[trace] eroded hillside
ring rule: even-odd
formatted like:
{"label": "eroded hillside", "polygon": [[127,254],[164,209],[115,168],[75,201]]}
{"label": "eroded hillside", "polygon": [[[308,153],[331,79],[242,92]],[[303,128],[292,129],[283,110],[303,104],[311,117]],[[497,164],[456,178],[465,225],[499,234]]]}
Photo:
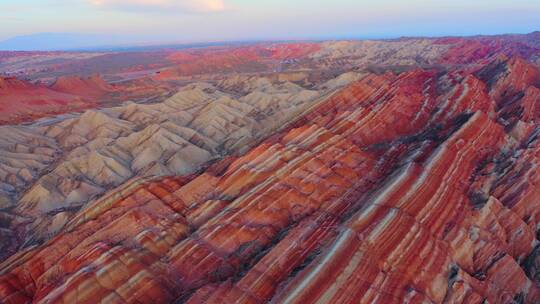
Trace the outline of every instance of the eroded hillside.
{"label": "eroded hillside", "polygon": [[[480,37],[473,41],[483,46],[475,53],[465,46],[469,39],[446,40],[408,39],[385,42],[327,42],[317,45],[270,49],[263,58],[297,56],[286,64],[310,66],[314,70],[264,73],[234,73],[183,85],[163,101],[148,103],[134,102],[39,120],[31,124],[0,126],[0,228],[4,261],[0,265],[0,301],[7,303],[531,303],[540,302],[540,173],[540,77],[537,44],[525,39],[502,37]],[[200,64],[195,54],[174,54],[176,60]],[[233,55],[252,59],[253,47]],[[177,67],[167,77],[180,77],[182,69]],[[57,87],[70,88],[71,82],[61,81]],[[232,58],[218,52],[212,59]]]}

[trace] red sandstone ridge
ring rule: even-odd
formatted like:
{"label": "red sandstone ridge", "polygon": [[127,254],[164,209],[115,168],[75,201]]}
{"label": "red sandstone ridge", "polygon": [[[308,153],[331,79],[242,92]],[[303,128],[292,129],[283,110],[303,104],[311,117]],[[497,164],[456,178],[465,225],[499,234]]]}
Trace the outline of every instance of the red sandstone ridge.
{"label": "red sandstone ridge", "polygon": [[3,77],[1,78],[0,79],[0,90],[1,90],[6,94],[11,92],[16,91],[27,89],[31,87],[31,84],[24,81],[22,81],[14,77]]}
{"label": "red sandstone ridge", "polygon": [[131,99],[145,99],[166,96],[171,89],[168,85],[156,82],[149,78],[142,78],[124,82],[116,86],[108,84],[99,74],[87,77],[72,76],[60,77],[50,86],[38,82],[32,83],[13,77],[0,77],[0,124],[13,124],[25,121],[31,121],[42,117],[74,111],[80,111],[91,108],[97,108],[104,102],[121,102]]}
{"label": "red sandstone ridge", "polygon": [[531,122],[540,123],[540,89],[537,87],[531,86],[528,87],[523,96],[521,102],[523,116],[523,120],[527,122]]}
{"label": "red sandstone ridge", "polygon": [[267,48],[271,53],[271,57],[275,59],[282,59],[280,60],[289,59],[299,59],[307,56],[320,50],[321,46],[315,43],[292,43],[290,44],[279,44],[270,46]]}
{"label": "red sandstone ridge", "polygon": [[106,82],[98,75],[93,75],[88,77],[84,77],[70,76],[60,77],[51,85],[51,89],[61,92],[75,94],[81,96],[96,98],[102,97],[104,95],[113,92],[114,88]]}
{"label": "red sandstone ridge", "polygon": [[79,96],[54,90],[43,85],[26,82],[13,77],[0,77],[0,123],[15,123],[28,120],[48,114],[55,113],[62,113],[71,110],[78,109],[82,109],[95,106],[93,102],[82,100]]}
{"label": "red sandstone ridge", "polygon": [[156,78],[159,79],[173,79],[177,77],[195,75],[214,73],[249,72],[263,72],[271,69],[282,61],[304,58],[320,49],[320,45],[315,43],[291,43],[287,44],[278,44],[235,47],[186,50],[175,52],[167,56],[167,59],[175,63],[174,67],[161,72]]}
{"label": "red sandstone ridge", "polygon": [[526,122],[537,119],[537,108],[540,100],[537,93],[540,82],[540,68],[519,57],[508,58],[504,56],[500,56],[485,67],[477,72],[476,74],[488,84],[489,93],[495,102],[499,116],[509,124],[513,124],[520,119]]}
{"label": "red sandstone ridge", "polygon": [[501,36],[494,38],[489,37],[469,38],[446,38],[438,39],[433,43],[437,44],[450,45],[449,49],[440,57],[440,62],[446,64],[483,64],[494,58],[499,54],[503,54],[510,57],[517,56],[529,59],[535,57],[540,50],[540,46],[537,41],[539,39],[533,34],[525,35],[526,38],[516,38],[512,36]]}

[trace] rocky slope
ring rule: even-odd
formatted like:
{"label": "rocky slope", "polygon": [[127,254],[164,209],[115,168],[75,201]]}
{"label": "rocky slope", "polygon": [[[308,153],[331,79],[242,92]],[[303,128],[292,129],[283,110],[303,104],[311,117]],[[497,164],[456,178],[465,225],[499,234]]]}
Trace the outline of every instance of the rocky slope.
{"label": "rocky slope", "polygon": [[88,77],[78,77],[70,76],[72,77],[63,76],[65,77],[60,77],[52,84],[51,88],[58,91],[63,92],[75,94],[82,96],[96,98],[102,97],[104,95],[113,91],[114,89],[111,85],[104,81],[100,75],[93,75]]}
{"label": "rocky slope", "polygon": [[[12,231],[18,231],[16,238],[20,244],[27,246],[47,239],[55,235],[71,217],[89,201],[135,177],[181,175],[195,172],[211,161],[231,153],[241,153],[314,105],[322,98],[354,79],[350,77],[339,77],[340,83],[328,85],[320,89],[307,89],[287,81],[272,80],[262,77],[252,77],[253,85],[233,96],[208,83],[198,83],[186,86],[173,96],[160,103],[150,104],[128,103],[122,106],[45,119],[29,126],[0,126],[0,134],[2,138],[0,166],[0,209],[9,209],[8,215],[21,217],[11,224]],[[231,90],[231,85],[239,83],[237,78],[221,82],[218,87]],[[11,251],[7,250],[1,255],[7,255]]]}
{"label": "rocky slope", "polygon": [[18,123],[35,119],[41,117],[45,114],[64,113],[70,111],[97,107],[97,103],[92,100],[84,99],[79,96],[68,93],[55,90],[41,84],[34,84],[12,77],[4,77],[0,76],[0,124],[13,123]]}
{"label": "rocky slope", "polygon": [[162,100],[172,92],[169,85],[156,83],[150,79],[142,79],[112,85],[104,80],[98,74],[88,77],[68,76],[58,78],[53,84],[33,83],[13,77],[0,77],[0,125],[28,123],[44,117],[49,117],[60,114],[83,111],[113,104],[119,104],[125,101],[134,99],[140,101],[146,101],[156,99]]}
{"label": "rocky slope", "polygon": [[[239,45],[227,45],[203,48],[171,49],[157,49],[153,51],[89,53],[83,52],[0,52],[0,74],[29,80],[33,83],[39,82],[39,91],[29,86],[27,90],[7,91],[0,88],[0,124],[14,124],[56,114],[114,105],[130,100],[137,102],[160,101],[175,93],[179,87],[196,82],[219,82],[238,76],[286,77],[291,82],[305,86],[321,84],[345,73],[353,71],[360,73],[372,72],[381,73],[390,69],[401,72],[421,67],[451,70],[467,68],[468,72],[474,72],[498,57],[519,57],[540,67],[540,37],[537,32],[525,35],[507,35],[487,37],[483,36],[464,38],[405,38],[389,40],[337,41],[290,43],[263,43]],[[10,108],[7,104],[16,105]]]}
{"label": "rocky slope", "polygon": [[[231,78],[216,84],[191,84],[161,104],[132,104],[27,127],[10,127],[28,142],[16,147],[6,144],[4,167],[27,163],[31,174],[12,173],[13,179],[3,179],[4,189],[29,186],[22,196],[3,200],[15,207],[5,214],[13,235],[23,235],[32,226],[31,241],[47,240],[18,252],[0,265],[0,299],[6,303],[467,303],[537,303],[540,299],[540,253],[538,240],[540,221],[539,163],[540,147],[538,67],[519,57],[498,56],[472,73],[469,68],[442,72],[418,69],[400,73],[346,75],[318,85],[324,89],[348,79],[358,79],[331,95],[332,89],[309,90],[289,82],[274,82],[264,78]],[[24,224],[24,218],[39,219],[32,224]]]}
{"label": "rocky slope", "polygon": [[[171,96],[158,101],[132,102],[40,119],[30,124],[0,126],[0,266],[0,303],[540,303],[540,76],[537,34],[517,36],[429,39],[408,38],[385,41],[340,41],[319,43],[263,45],[170,52],[168,59],[176,63],[162,76],[112,84],[97,76],[62,78],[45,89],[64,94],[78,94],[94,99],[170,91]],[[11,79],[0,83],[0,89],[24,90],[36,85]]]}

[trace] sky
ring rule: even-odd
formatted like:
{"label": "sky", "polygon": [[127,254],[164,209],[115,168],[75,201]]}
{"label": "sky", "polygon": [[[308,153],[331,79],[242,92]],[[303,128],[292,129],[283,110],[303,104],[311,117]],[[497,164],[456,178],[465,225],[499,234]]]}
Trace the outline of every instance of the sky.
{"label": "sky", "polygon": [[103,35],[113,35],[123,37],[122,42],[127,43],[195,42],[224,41],[370,38],[390,38],[404,36],[435,36],[516,33],[527,33],[540,29],[540,0],[378,0],[374,1],[362,0],[0,0],[0,41],[19,36],[40,33],[69,33]]}

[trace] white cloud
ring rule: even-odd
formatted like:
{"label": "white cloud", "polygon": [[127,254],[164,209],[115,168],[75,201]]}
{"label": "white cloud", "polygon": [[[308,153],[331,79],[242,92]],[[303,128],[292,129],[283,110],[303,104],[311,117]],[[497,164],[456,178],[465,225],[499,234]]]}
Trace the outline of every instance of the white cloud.
{"label": "white cloud", "polygon": [[156,10],[154,9],[163,10],[173,10],[181,12],[214,12],[223,11],[225,8],[224,0],[88,0],[91,5],[107,8],[123,9],[136,10],[145,9]]}

